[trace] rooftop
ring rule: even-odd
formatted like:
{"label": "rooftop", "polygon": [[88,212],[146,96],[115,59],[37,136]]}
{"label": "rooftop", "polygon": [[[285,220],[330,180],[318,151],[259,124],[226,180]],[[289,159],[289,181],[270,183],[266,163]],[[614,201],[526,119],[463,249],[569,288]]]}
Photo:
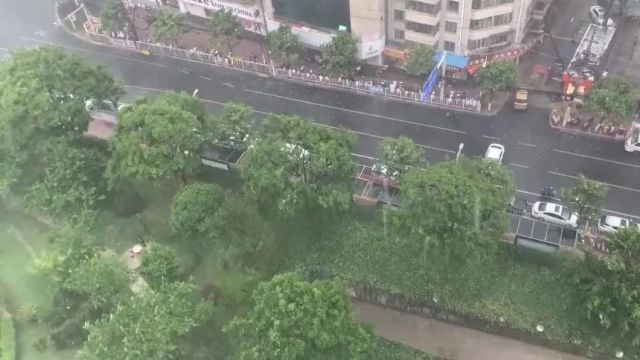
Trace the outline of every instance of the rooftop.
{"label": "rooftop", "polygon": [[614,26],[605,27],[591,23],[587,28],[569,64],[568,69],[571,74],[578,75],[588,76],[596,71],[600,61],[608,48],[616,30]]}

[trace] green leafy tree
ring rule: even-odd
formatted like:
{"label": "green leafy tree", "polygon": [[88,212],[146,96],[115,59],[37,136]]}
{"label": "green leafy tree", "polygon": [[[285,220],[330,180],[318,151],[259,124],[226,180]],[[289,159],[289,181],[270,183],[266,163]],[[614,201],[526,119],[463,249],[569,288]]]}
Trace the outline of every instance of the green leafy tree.
{"label": "green leafy tree", "polygon": [[102,30],[108,33],[121,31],[125,29],[129,22],[129,14],[127,8],[122,0],[106,0],[102,8],[101,17],[100,16]]}
{"label": "green leafy tree", "polygon": [[199,238],[208,230],[207,223],[208,219],[220,210],[224,197],[222,190],[217,185],[206,183],[194,183],[186,186],[177,194],[172,206],[171,217],[172,228],[178,233],[182,234],[188,238]]}
{"label": "green leafy tree", "polygon": [[424,155],[422,149],[413,142],[410,138],[403,136],[396,139],[392,138],[387,138],[382,142],[380,150],[381,154],[381,161],[387,169],[387,174],[398,174],[400,175],[411,168],[420,168],[425,166]]}
{"label": "green leafy tree", "polygon": [[410,75],[421,76],[429,74],[434,65],[435,48],[425,45],[420,45],[415,48],[409,51],[405,67],[405,71]]}
{"label": "green leafy tree", "polygon": [[640,92],[625,79],[621,78],[609,78],[600,81],[595,84],[593,89],[590,93],[587,102],[587,108],[592,111],[600,115],[603,119],[617,122],[630,123],[632,120],[632,116],[637,107],[638,101],[640,101]]}
{"label": "green leafy tree", "polygon": [[208,128],[213,133],[211,137],[213,142],[239,150],[243,150],[247,148],[250,140],[250,135],[255,122],[253,117],[254,113],[252,108],[243,104],[230,102],[224,105],[222,113],[217,116],[211,117],[211,122]]}
{"label": "green leafy tree", "polygon": [[96,308],[103,308],[115,305],[122,296],[129,293],[130,275],[124,264],[115,254],[112,255],[107,254],[103,255],[98,255],[80,263],[77,267],[66,280],[62,286],[67,289],[87,297],[88,301]]}
{"label": "green leafy tree", "polygon": [[151,25],[151,34],[154,41],[164,43],[168,43],[175,45],[179,36],[184,33],[186,26],[186,15],[176,11],[168,7],[164,6],[156,13],[155,18]]}
{"label": "green leafy tree", "polygon": [[491,63],[480,69],[476,74],[482,88],[489,92],[490,98],[492,99],[496,92],[503,91],[515,86],[517,78],[517,67],[515,63],[510,61],[498,61],[500,62]]}
{"label": "green leafy tree", "polygon": [[600,216],[604,202],[608,192],[607,186],[597,181],[589,179],[582,175],[578,176],[575,186],[562,192],[562,196],[564,201],[571,210],[579,214],[581,223],[588,221],[594,224]]}
{"label": "green leafy tree", "polygon": [[511,174],[496,164],[485,162],[476,162],[464,159],[459,161],[442,162],[425,170],[421,169],[412,169],[403,176],[402,191],[405,197],[402,208],[394,219],[401,232],[407,232],[409,241],[423,251],[449,257],[462,259],[487,253],[483,249],[492,249],[507,227],[507,215],[504,209],[515,190]]}
{"label": "green leafy tree", "polygon": [[609,256],[605,257],[588,254],[582,264],[575,272],[575,284],[580,304],[588,319],[600,327],[606,340],[615,344],[626,353],[636,351],[640,345],[640,289],[640,231],[628,228],[606,236],[605,242],[609,251]]}
{"label": "green leafy tree", "polygon": [[149,245],[142,258],[141,264],[139,269],[140,273],[151,287],[153,289],[159,289],[165,284],[175,282],[180,279],[180,264],[174,251],[167,246],[155,243]]}
{"label": "green leafy tree", "polygon": [[227,329],[232,335],[238,350],[237,358],[242,360],[297,359],[367,359],[371,358],[372,336],[370,331],[355,323],[351,314],[350,304],[343,286],[335,281],[316,281],[311,283],[303,280],[297,275],[289,273],[275,276],[271,281],[260,284],[253,294],[255,305],[244,317],[234,319]]}
{"label": "green leafy tree", "polygon": [[342,31],[333,37],[332,41],[322,46],[322,64],[324,68],[330,75],[347,77],[351,77],[355,75],[358,67],[357,53],[358,53],[357,45],[355,41],[348,32],[344,32]]}
{"label": "green leafy tree", "polygon": [[289,215],[302,210],[328,210],[332,212],[346,210],[350,204],[351,198],[352,175],[351,150],[355,138],[347,132],[316,126],[309,121],[295,116],[270,116],[267,120],[267,130],[263,137],[245,156],[243,163],[243,176],[245,180],[245,189],[258,203],[263,209],[276,209],[280,214]]}
{"label": "green leafy tree", "polygon": [[202,123],[195,114],[184,109],[170,100],[183,96],[178,94],[172,94],[152,101],[148,101],[138,104],[122,113],[119,118],[116,136],[112,140],[112,147],[113,155],[109,165],[107,173],[112,184],[121,179],[155,180],[179,177],[185,182],[187,176],[200,166],[200,156],[204,140],[202,134]]}
{"label": "green leafy tree", "polygon": [[185,349],[184,344],[188,339],[193,329],[211,317],[212,303],[198,301],[195,295],[195,286],[181,282],[174,282],[163,286],[157,291],[150,291],[120,303],[110,315],[88,325],[89,336],[83,347],[77,355],[77,360],[101,360],[105,359],[118,360],[180,359]]}
{"label": "green leafy tree", "polygon": [[116,102],[123,90],[106,71],[103,67],[90,65],[78,56],[68,54],[60,48],[44,46],[37,49],[19,49],[13,52],[8,62],[0,63],[0,150],[23,162],[33,155],[42,155],[47,143],[61,139],[77,139],[87,130],[90,118],[85,106],[86,101],[92,99],[99,101],[107,99]]}
{"label": "green leafy tree", "polygon": [[104,174],[106,167],[107,157],[99,150],[92,148],[83,148],[67,146],[63,144],[58,144],[50,147],[50,152],[44,156],[43,174],[30,189],[27,195],[27,202],[31,208],[47,211],[54,219],[68,221],[76,223],[89,220],[88,215],[96,210],[98,202],[104,199],[106,191],[106,181]]}
{"label": "green leafy tree", "polygon": [[213,14],[209,21],[209,26],[215,35],[224,35],[227,41],[229,53],[233,51],[231,41],[231,36],[237,36],[241,33],[243,29],[242,25],[235,16],[231,10],[220,9]]}
{"label": "green leafy tree", "polygon": [[282,61],[287,64],[292,64],[297,62],[303,50],[303,48],[296,35],[292,33],[291,27],[282,24],[277,30],[269,33],[268,36],[268,42],[269,50],[277,56]]}

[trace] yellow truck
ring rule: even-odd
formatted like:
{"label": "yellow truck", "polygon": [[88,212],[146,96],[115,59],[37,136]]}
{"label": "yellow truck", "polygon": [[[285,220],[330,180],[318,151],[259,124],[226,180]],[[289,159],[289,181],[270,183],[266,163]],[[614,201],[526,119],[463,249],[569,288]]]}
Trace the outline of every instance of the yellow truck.
{"label": "yellow truck", "polygon": [[519,88],[521,89],[517,89],[515,93],[513,107],[517,110],[526,110],[528,106],[528,91],[527,89]]}

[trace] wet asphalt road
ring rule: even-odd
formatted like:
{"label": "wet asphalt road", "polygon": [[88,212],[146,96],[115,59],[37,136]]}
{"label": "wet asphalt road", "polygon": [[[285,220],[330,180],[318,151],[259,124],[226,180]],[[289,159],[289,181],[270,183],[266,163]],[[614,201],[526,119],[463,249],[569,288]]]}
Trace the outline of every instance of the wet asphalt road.
{"label": "wet asphalt road", "polygon": [[380,138],[406,135],[423,147],[427,159],[430,163],[455,158],[459,143],[464,143],[463,153],[467,156],[482,156],[490,143],[497,142],[506,146],[504,164],[512,169],[520,195],[534,199],[542,186],[551,185],[559,188],[571,186],[578,173],[609,184],[610,190],[605,207],[610,212],[640,219],[640,155],[625,153],[622,143],[564,134],[553,130],[548,125],[546,108],[532,107],[525,112],[514,112],[508,105],[497,116],[489,117],[461,114],[455,119],[447,118],[442,110],[332,90],[309,87],[202,64],[157,56],[146,57],[138,53],[86,43],[70,35],[54,24],[53,3],[34,0],[0,0],[0,55],[6,55],[10,50],[18,47],[57,44],[94,62],[106,65],[113,74],[127,85],[126,90],[132,95],[171,89],[191,92],[199,88],[198,95],[213,107],[228,101],[245,102],[261,113],[282,113],[306,116],[321,124],[346,128],[358,135],[358,142],[354,150],[356,162],[367,165],[377,156]]}

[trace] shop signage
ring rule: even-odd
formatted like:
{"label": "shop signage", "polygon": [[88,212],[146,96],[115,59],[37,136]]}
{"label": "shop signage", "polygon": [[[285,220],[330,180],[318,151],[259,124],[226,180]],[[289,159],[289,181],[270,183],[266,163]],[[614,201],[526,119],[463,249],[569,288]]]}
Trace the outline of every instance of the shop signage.
{"label": "shop signage", "polygon": [[383,36],[382,38],[374,41],[366,42],[359,44],[360,54],[360,59],[368,59],[377,56],[381,55],[384,49],[385,43],[385,39]]}
{"label": "shop signage", "polygon": [[246,7],[230,3],[212,0],[181,0],[183,1],[204,6],[215,11],[222,9],[231,10],[235,16],[252,20],[260,15],[259,9]]}

